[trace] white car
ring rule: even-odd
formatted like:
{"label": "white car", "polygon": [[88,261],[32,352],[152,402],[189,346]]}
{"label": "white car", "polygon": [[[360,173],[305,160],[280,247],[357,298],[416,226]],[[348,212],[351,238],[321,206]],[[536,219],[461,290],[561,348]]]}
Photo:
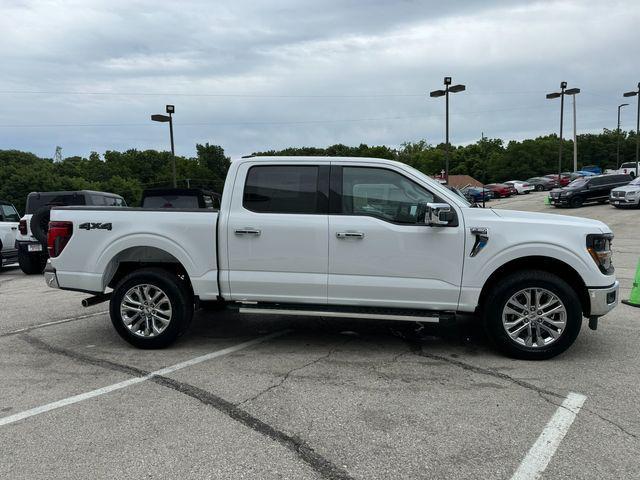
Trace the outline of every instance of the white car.
{"label": "white car", "polygon": [[16,209],[11,203],[0,200],[0,267],[11,264],[16,263],[18,259],[18,253],[15,242],[19,221],[19,215]]}
{"label": "white car", "polygon": [[518,195],[527,194],[530,192],[535,190],[535,186],[528,183],[524,181],[514,180],[510,181],[504,182],[505,183],[513,186],[516,190]]}
{"label": "white car", "polygon": [[611,261],[611,230],[603,222],[570,216],[475,208],[460,196],[408,165],[384,159],[331,157],[249,157],[231,162],[219,211],[199,209],[157,209],[74,207],[52,208],[48,236],[51,258],[45,270],[45,279],[50,287],[94,293],[83,302],[86,306],[109,300],[111,319],[116,331],[128,342],[140,348],[159,348],[171,344],[188,328],[195,307],[207,302],[235,307],[242,313],[358,318],[431,322],[460,313],[477,313],[495,344],[505,353],[520,358],[543,359],[559,354],[574,342],[586,316],[591,328],[618,303],[618,286]]}
{"label": "white car", "polygon": [[609,198],[609,203],[617,208],[622,208],[627,206],[632,207],[640,207],[640,178],[637,177],[626,185],[612,189]]}
{"label": "white car", "polygon": [[623,174],[627,174],[634,178],[638,177],[637,166],[636,162],[624,162],[616,172],[616,173]]}

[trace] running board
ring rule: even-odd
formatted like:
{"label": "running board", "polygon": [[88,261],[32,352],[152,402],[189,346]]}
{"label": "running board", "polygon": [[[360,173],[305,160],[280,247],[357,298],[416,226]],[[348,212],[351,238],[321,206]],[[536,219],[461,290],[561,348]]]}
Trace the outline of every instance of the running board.
{"label": "running board", "polygon": [[290,315],[320,317],[364,319],[381,320],[408,321],[430,323],[439,323],[444,320],[452,320],[455,316],[453,312],[444,312],[406,309],[396,309],[374,308],[369,309],[345,307],[334,307],[295,305],[271,304],[259,304],[243,303],[238,305],[238,313],[249,314],[274,315]]}

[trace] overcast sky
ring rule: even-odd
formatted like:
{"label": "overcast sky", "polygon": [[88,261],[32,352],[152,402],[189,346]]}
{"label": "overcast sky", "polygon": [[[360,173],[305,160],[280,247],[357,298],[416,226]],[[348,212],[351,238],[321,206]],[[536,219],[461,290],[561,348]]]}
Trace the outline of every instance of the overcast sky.
{"label": "overcast sky", "polygon": [[[52,158],[57,144],[66,156],[133,148],[168,149],[168,126],[149,121],[151,113],[163,113],[165,103],[175,104],[176,153],[195,156],[195,143],[221,144],[231,156],[290,146],[324,146],[336,143],[399,145],[403,142],[424,139],[435,144],[444,138],[444,100],[428,98],[428,91],[440,88],[445,74],[468,89],[451,97],[451,140],[455,145],[473,142],[482,135],[516,140],[558,131],[559,100],[545,100],[545,93],[557,90],[562,79],[583,90],[578,97],[578,132],[599,132],[603,127],[615,128],[617,108],[624,91],[633,90],[640,80],[640,4],[639,0],[531,2],[489,0],[475,1],[316,1],[94,0],[58,1],[0,0],[0,149],[21,149]],[[635,104],[623,111],[623,129],[635,127]],[[567,137],[571,137],[571,109],[567,108],[565,119]]]}

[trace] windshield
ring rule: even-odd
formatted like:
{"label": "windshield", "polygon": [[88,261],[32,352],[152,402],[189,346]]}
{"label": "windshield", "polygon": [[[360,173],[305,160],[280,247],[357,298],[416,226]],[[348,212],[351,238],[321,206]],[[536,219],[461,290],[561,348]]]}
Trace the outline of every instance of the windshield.
{"label": "windshield", "polygon": [[584,186],[587,182],[587,179],[583,178],[577,178],[567,185],[567,188],[576,188]]}
{"label": "windshield", "polygon": [[640,186],[640,177],[637,177],[629,183],[629,185]]}

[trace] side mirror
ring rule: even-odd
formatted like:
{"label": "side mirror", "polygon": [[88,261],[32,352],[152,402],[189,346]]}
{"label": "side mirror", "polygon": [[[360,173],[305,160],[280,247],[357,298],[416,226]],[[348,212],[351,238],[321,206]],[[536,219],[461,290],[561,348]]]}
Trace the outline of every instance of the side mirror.
{"label": "side mirror", "polygon": [[424,219],[424,223],[429,226],[444,226],[449,224],[452,219],[452,214],[450,205],[443,203],[426,203],[426,211]]}

